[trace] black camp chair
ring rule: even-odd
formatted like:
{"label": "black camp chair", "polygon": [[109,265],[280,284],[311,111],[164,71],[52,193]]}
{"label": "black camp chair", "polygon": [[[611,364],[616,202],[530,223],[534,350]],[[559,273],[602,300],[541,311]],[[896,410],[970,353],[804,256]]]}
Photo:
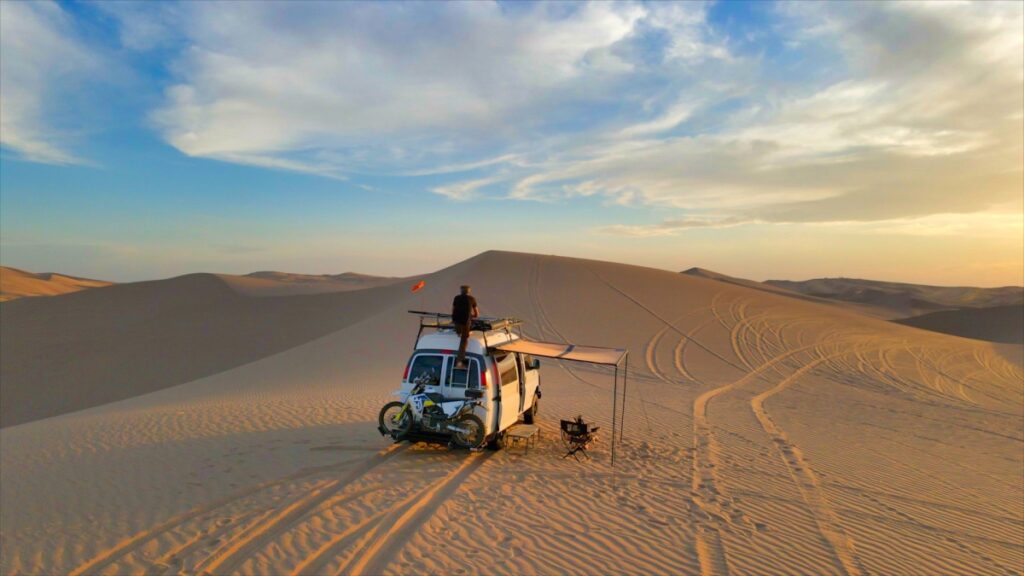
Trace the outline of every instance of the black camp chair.
{"label": "black camp chair", "polygon": [[586,450],[593,441],[595,441],[599,427],[590,428],[590,426],[584,422],[580,415],[576,420],[561,420],[561,437],[567,448],[567,452],[562,459],[572,456],[579,462],[577,454],[582,453],[588,460],[590,457]]}

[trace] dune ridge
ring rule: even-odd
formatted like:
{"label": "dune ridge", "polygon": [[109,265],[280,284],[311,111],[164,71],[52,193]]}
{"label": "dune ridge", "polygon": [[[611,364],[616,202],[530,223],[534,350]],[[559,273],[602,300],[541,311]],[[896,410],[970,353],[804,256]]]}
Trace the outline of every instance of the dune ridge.
{"label": "dune ridge", "polygon": [[59,295],[91,288],[110,286],[112,282],[77,277],[54,273],[34,273],[10,267],[0,266],[0,302],[10,301],[18,298]]}
{"label": "dune ridge", "polygon": [[898,323],[919,328],[965,337],[1004,343],[1019,344],[1024,343],[1024,304],[1013,304],[980,308],[967,308],[956,310],[945,310],[902,319],[893,320]]}
{"label": "dune ridge", "polygon": [[352,272],[330,275],[317,275],[290,273],[273,271],[258,271],[241,276],[224,274],[218,275],[233,289],[247,296],[282,296],[308,294],[316,294],[360,290],[403,282],[406,278],[374,276]]}

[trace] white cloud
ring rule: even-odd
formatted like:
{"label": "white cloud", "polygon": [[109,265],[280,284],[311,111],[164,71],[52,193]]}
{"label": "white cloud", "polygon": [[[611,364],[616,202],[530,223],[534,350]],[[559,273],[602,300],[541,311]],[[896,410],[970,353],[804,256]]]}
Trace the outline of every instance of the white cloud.
{"label": "white cloud", "polygon": [[[799,83],[766,82],[764,75],[747,89],[744,109],[717,118],[714,129],[658,138],[653,136],[709,112],[705,107],[690,108],[685,98],[666,108],[662,116],[621,129],[607,139],[596,139],[550,156],[541,170],[522,176],[510,190],[511,197],[537,199],[603,194],[615,202],[730,212],[738,218],[784,221],[881,220],[948,212],[973,212],[1000,205],[1021,211],[1024,86],[1024,41],[1021,4],[883,3],[875,4],[803,3],[784,7],[785,28],[805,51],[809,67],[837,46],[839,59],[817,63],[846,73],[822,84],[803,77]],[[735,88],[704,84],[700,101],[720,101],[737,93]]]}
{"label": "white cloud", "polygon": [[68,149],[74,130],[80,124],[79,111],[68,111],[74,89],[100,69],[100,60],[93,50],[78,38],[71,19],[56,3],[45,1],[32,2],[0,2],[0,143],[18,153],[23,159],[35,162],[62,164],[85,163],[82,159]]}
{"label": "white cloud", "polygon": [[477,196],[477,191],[482,188],[501,181],[501,177],[496,176],[454,183],[432,188],[431,191],[435,193],[446,197],[453,200],[468,200]]}
{"label": "white cloud", "polygon": [[330,3],[187,3],[182,27],[190,45],[175,65],[181,80],[167,94],[167,104],[153,115],[168,142],[186,154],[229,160],[254,156],[264,158],[298,152],[330,159],[336,171],[426,171],[439,164],[470,164],[482,158],[509,154],[504,149],[529,136],[571,100],[598,97],[601,84],[631,69],[609,49],[630,34],[645,9],[629,4],[546,5],[542,4],[503,6],[493,3],[378,4]]}
{"label": "white cloud", "polygon": [[714,38],[713,32],[706,20],[707,2],[655,2],[650,4],[651,11],[648,20],[650,27],[666,30],[669,34],[669,45],[666,56],[671,59],[687,62],[698,62],[708,59],[727,59],[731,57],[729,51],[721,42]]}

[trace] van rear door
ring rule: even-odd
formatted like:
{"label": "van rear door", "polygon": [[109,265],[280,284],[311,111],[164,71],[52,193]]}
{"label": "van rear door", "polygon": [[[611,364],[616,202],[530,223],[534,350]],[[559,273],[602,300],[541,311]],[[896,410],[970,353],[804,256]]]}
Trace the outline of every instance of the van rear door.
{"label": "van rear door", "polygon": [[520,413],[519,409],[521,401],[520,394],[520,385],[515,354],[506,354],[502,356],[494,356],[498,373],[498,381],[500,385],[499,424],[498,431],[507,429],[518,421]]}

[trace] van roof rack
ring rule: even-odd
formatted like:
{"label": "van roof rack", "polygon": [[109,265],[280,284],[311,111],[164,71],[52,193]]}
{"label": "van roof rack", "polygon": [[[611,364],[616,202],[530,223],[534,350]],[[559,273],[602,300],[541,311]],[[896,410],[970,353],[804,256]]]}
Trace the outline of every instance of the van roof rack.
{"label": "van roof rack", "polygon": [[[487,332],[501,330],[511,334],[511,329],[523,325],[523,320],[513,317],[492,317],[482,316],[474,319],[472,324],[471,331],[480,331],[484,333],[485,343]],[[419,317],[419,328],[414,348],[424,329],[430,329],[441,330],[454,328],[451,314],[436,312],[409,310],[408,312]]]}
{"label": "van roof rack", "polygon": [[[477,331],[482,331],[501,330],[521,325],[523,320],[513,317],[496,317],[480,316],[473,320],[472,330]],[[420,326],[426,328],[452,328],[453,326],[451,314],[436,312],[410,310],[407,312],[420,317]]]}

